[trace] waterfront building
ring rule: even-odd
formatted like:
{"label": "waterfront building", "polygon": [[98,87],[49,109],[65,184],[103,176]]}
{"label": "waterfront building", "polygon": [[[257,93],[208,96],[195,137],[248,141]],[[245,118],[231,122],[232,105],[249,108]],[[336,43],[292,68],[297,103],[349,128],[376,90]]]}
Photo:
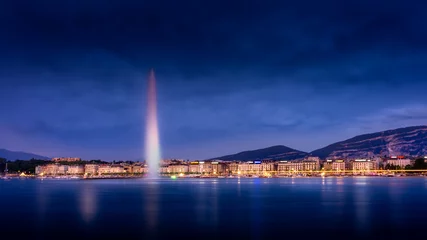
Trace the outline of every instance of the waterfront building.
{"label": "waterfront building", "polygon": [[323,167],[322,170],[327,171],[336,171],[334,172],[341,171],[345,171],[346,169],[346,163],[344,160],[340,159],[332,160],[333,159],[328,159],[323,163]]}
{"label": "waterfront building", "polygon": [[121,164],[121,166],[122,166],[125,173],[129,173],[127,174],[133,173],[133,166],[129,164]]}
{"label": "waterfront building", "polygon": [[80,165],[71,166],[65,165],[51,164],[47,164],[49,165],[40,166],[36,166],[35,170],[35,174],[38,175],[72,175],[83,174],[84,172],[84,166]]}
{"label": "waterfront building", "polygon": [[243,174],[258,174],[265,173],[271,171],[275,171],[276,169],[276,165],[274,161],[264,161],[256,160],[254,161],[249,161],[237,163],[230,163],[229,166],[230,170],[235,173],[236,172]]}
{"label": "waterfront building", "polygon": [[277,165],[277,171],[280,172],[300,171],[302,170],[302,165],[296,162],[285,160],[281,160]]}
{"label": "waterfront building", "polygon": [[178,164],[174,165],[169,165],[167,168],[167,172],[170,173],[188,173],[189,171],[189,166],[187,165],[181,164]]}
{"label": "waterfront building", "polygon": [[99,165],[98,167],[98,171],[97,171],[99,175],[106,174],[119,174],[126,173],[124,167],[118,164],[114,165],[108,165],[104,164],[106,165]]}
{"label": "waterfront building", "polygon": [[403,169],[404,168],[408,165],[411,165],[411,160],[407,158],[404,158],[399,156],[397,157],[393,157],[389,159],[386,160],[386,164],[388,164],[394,166],[398,166]]}
{"label": "waterfront building", "polygon": [[132,173],[137,174],[145,172],[143,171],[143,166],[139,165],[133,165],[132,168]]}
{"label": "waterfront building", "polygon": [[83,165],[70,165],[72,166],[68,166],[68,169],[67,174],[72,175],[77,175],[84,174],[85,169]]}
{"label": "waterfront building", "polygon": [[188,173],[194,173],[209,174],[211,171],[212,173],[212,166],[210,162],[198,161],[194,161],[190,162],[189,167]]}
{"label": "waterfront building", "polygon": [[245,162],[239,162],[238,165],[237,169],[237,173],[244,174],[249,172],[249,164]]}
{"label": "waterfront building", "polygon": [[59,165],[57,169],[57,174],[62,175],[63,175],[67,174],[68,168],[68,166],[66,165]]}
{"label": "waterfront building", "polygon": [[208,164],[203,161],[199,161],[199,172],[203,174],[208,174],[211,169],[210,168],[210,164]]}
{"label": "waterfront building", "polygon": [[333,161],[334,160],[328,159],[323,163],[323,167],[322,170],[329,171],[333,170],[333,169],[332,165]]}
{"label": "waterfront building", "polygon": [[168,173],[168,166],[167,165],[165,166],[160,166],[159,171],[161,173]]}
{"label": "waterfront building", "polygon": [[46,164],[45,173],[47,175],[56,175],[58,172],[58,167],[59,169],[58,165],[54,164],[48,164],[47,166]]}
{"label": "waterfront building", "polygon": [[246,161],[248,162],[243,162],[238,164],[238,172],[240,172],[242,174],[257,174],[261,172],[262,170],[262,168],[261,161]]}
{"label": "waterfront building", "polygon": [[262,161],[261,164],[261,171],[265,172],[276,171],[276,165],[275,161]]}
{"label": "waterfront building", "polygon": [[212,170],[212,174],[222,174],[226,172],[226,164],[223,163],[218,161],[213,161],[211,162]]}
{"label": "waterfront building", "polygon": [[302,163],[303,167],[303,171],[313,171],[320,170],[320,161],[316,156],[316,159],[311,159],[303,160]]}
{"label": "waterfront building", "polygon": [[226,171],[233,174],[237,174],[238,172],[238,167],[239,163],[235,161],[233,162],[232,162],[226,165]]}
{"label": "waterfront building", "polygon": [[197,161],[192,161],[191,163],[190,161],[189,168],[189,173],[200,173],[200,171],[199,162]]}
{"label": "waterfront building", "polygon": [[[306,162],[308,166],[315,165],[316,170],[320,170],[320,162],[321,162],[319,157],[313,156],[308,156],[310,157],[306,157],[303,161],[304,162]],[[310,167],[305,167],[308,168],[312,168]],[[308,164],[309,163],[311,164]]]}
{"label": "waterfront building", "polygon": [[212,174],[213,171],[211,162],[209,161],[199,161],[199,164],[200,172],[204,174]]}
{"label": "waterfront building", "polygon": [[296,172],[301,171],[315,171],[320,169],[320,160],[313,160],[305,159],[307,160],[297,161],[289,161],[285,160],[281,161],[277,164],[277,171],[280,172],[288,172],[292,171]]}
{"label": "waterfront building", "polygon": [[369,171],[377,169],[376,162],[369,159],[357,159],[350,161],[350,169],[354,171]]}
{"label": "waterfront building", "polygon": [[95,164],[86,164],[85,167],[85,174],[95,175],[98,174],[99,165]]}
{"label": "waterfront building", "polygon": [[346,164],[345,160],[339,159],[332,162],[332,170],[335,171],[345,171],[346,169]]}
{"label": "waterfront building", "polygon": [[49,165],[40,166],[36,166],[35,171],[36,174],[39,175],[57,175],[59,172],[59,166],[55,164],[47,164]]}
{"label": "waterfront building", "polygon": [[98,165],[98,169],[97,173],[100,175],[106,174],[110,174],[111,172],[111,166],[109,165]]}
{"label": "waterfront building", "polygon": [[123,166],[117,164],[115,165],[111,165],[110,170],[110,174],[121,174],[126,173]]}

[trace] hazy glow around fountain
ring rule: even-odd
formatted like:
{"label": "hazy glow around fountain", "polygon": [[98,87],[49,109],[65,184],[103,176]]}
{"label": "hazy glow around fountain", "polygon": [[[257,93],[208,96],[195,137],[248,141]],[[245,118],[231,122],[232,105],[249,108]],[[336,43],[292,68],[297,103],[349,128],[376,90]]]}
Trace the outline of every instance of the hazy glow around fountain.
{"label": "hazy glow around fountain", "polygon": [[146,124],[145,149],[145,154],[146,162],[148,165],[148,173],[149,177],[154,178],[158,177],[158,173],[160,161],[160,149],[159,136],[157,116],[157,105],[156,82],[153,68],[151,69],[149,74],[148,85],[148,89],[147,96],[148,94]]}

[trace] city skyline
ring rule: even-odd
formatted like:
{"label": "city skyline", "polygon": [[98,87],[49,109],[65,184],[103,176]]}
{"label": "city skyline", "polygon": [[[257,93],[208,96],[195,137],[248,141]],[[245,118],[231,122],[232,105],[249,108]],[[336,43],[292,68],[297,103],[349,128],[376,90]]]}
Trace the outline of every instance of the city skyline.
{"label": "city skyline", "polygon": [[282,145],[308,152],[357,135],[408,126],[425,125],[427,121],[427,101],[423,95],[427,85],[427,30],[423,27],[427,20],[419,1],[376,2],[362,1],[301,1],[294,3],[271,1],[264,3],[234,1],[230,3],[225,1],[205,2],[202,6],[190,1],[170,2],[112,2],[108,7],[97,1],[76,1],[72,4],[46,0],[39,5],[25,1],[0,3],[0,14],[2,18],[0,46],[0,111],[4,117],[0,118],[0,148],[49,156],[77,156],[86,159],[137,159],[143,157],[147,73],[152,66],[156,72],[160,139],[164,158],[203,159],[276,145]]}

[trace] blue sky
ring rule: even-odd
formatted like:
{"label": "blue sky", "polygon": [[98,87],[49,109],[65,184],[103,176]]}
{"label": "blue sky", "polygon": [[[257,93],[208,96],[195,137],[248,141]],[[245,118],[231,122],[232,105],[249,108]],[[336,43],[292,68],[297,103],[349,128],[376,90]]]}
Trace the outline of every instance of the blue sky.
{"label": "blue sky", "polygon": [[75,1],[68,3],[50,0],[31,1],[19,0],[0,3],[0,130],[0,148],[31,152],[48,156],[77,156],[87,159],[136,159],[143,156],[147,74],[150,67],[155,68],[157,78],[159,117],[162,151],[164,157],[203,159],[246,150],[281,144],[307,152],[359,134],[413,125],[425,125],[427,118],[427,101],[425,94],[427,87],[427,18],[423,11],[427,4],[417,1],[310,1],[306,0],[290,3],[283,1],[147,1]]}

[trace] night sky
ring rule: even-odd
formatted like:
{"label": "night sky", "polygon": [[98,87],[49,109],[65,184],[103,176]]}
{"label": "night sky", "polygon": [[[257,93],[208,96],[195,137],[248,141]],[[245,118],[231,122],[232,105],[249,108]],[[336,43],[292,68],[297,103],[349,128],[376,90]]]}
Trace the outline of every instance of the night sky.
{"label": "night sky", "polygon": [[163,157],[203,159],[246,150],[281,144],[301,150],[308,151],[360,134],[413,125],[425,125],[427,121],[427,5],[426,1],[322,0],[277,1],[183,0],[128,1],[88,0],[59,1],[55,0],[16,0],[0,2],[0,148],[30,152],[48,156],[75,156],[87,159],[137,159],[143,156],[147,75],[151,67],[155,68],[157,78],[160,137]]}

